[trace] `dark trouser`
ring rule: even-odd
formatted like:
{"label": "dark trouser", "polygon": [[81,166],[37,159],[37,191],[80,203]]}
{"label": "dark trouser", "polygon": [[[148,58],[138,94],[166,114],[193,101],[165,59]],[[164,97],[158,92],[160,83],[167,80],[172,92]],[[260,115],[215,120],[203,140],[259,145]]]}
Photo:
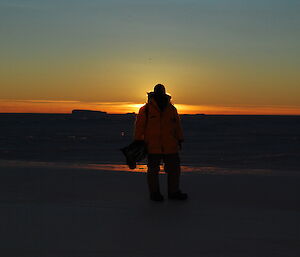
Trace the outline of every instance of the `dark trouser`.
{"label": "dark trouser", "polygon": [[162,160],[164,164],[164,170],[168,175],[168,193],[173,193],[178,191],[179,189],[180,166],[180,161],[179,154],[177,153],[175,154],[149,154],[148,157],[148,165],[147,179],[150,193],[156,192],[160,192],[159,185],[159,177],[158,177],[160,169],[160,164]]}

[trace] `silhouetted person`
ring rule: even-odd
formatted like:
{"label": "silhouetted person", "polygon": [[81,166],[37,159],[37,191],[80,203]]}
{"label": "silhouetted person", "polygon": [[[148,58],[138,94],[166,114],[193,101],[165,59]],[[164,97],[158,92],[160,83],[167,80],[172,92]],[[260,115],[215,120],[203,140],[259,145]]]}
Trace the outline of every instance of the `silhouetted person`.
{"label": "silhouetted person", "polygon": [[165,197],[160,193],[159,182],[159,174],[161,160],[164,164],[164,169],[168,176],[168,195],[169,199],[174,199],[183,200],[187,199],[187,194],[182,193],[179,188],[180,166],[179,150],[181,149],[181,144],[183,141],[183,134],[178,113],[176,109],[170,102],[171,96],[166,94],[164,85],[158,84],[154,88],[154,92],[148,93],[148,103],[141,107],[138,114],[135,126],[135,132],[134,139],[137,141],[145,141],[148,153],[148,165],[147,178],[150,194],[150,199],[156,201],[163,201]]}

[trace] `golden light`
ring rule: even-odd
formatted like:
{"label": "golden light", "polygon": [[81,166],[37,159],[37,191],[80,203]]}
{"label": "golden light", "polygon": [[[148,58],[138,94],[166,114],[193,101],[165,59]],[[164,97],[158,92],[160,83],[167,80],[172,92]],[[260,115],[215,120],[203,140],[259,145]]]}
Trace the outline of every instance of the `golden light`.
{"label": "golden light", "polygon": [[[139,109],[145,104],[143,103],[121,102],[85,102],[77,101],[33,100],[10,100],[0,99],[0,113],[70,113],[74,109],[81,109],[103,111],[113,114],[132,113],[138,113]],[[175,104],[179,114],[196,114],[219,115],[300,115],[300,107],[296,106],[234,106],[200,105]]]}
{"label": "golden light", "polygon": [[128,104],[127,106],[128,110],[132,110],[130,111],[128,112],[133,112],[138,113],[139,109],[145,104]]}

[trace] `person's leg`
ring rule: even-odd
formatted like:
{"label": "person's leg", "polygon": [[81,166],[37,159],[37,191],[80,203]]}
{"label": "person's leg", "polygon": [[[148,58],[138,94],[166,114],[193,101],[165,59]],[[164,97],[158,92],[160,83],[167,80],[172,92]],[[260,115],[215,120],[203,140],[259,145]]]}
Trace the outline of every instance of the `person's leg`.
{"label": "person's leg", "polygon": [[147,176],[147,180],[150,194],[153,193],[158,193],[160,192],[159,183],[159,177],[158,177],[160,169],[161,155],[159,154],[148,154],[148,162],[147,166],[148,166]]}
{"label": "person's leg", "polygon": [[186,193],[182,193],[180,189],[179,188],[180,168],[180,161],[179,154],[169,154],[171,155],[166,155],[164,156],[165,170],[167,172],[168,176],[168,198],[174,200],[185,200],[189,197]]}
{"label": "person's leg", "polygon": [[163,156],[164,164],[164,169],[165,171],[168,175],[168,193],[171,194],[179,191],[180,170],[180,158],[178,153],[174,154],[167,154]]}

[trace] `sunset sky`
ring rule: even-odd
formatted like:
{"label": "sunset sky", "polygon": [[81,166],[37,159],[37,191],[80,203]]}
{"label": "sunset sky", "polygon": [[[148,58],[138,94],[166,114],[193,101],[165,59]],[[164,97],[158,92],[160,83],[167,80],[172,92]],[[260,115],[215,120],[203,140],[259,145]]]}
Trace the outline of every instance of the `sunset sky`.
{"label": "sunset sky", "polygon": [[139,107],[146,101],[147,92],[151,90],[155,84],[161,83],[165,85],[180,113],[234,114],[300,114],[300,0],[17,0],[0,0],[0,112],[69,112],[73,109],[87,109],[108,111],[112,113],[137,112]]}

